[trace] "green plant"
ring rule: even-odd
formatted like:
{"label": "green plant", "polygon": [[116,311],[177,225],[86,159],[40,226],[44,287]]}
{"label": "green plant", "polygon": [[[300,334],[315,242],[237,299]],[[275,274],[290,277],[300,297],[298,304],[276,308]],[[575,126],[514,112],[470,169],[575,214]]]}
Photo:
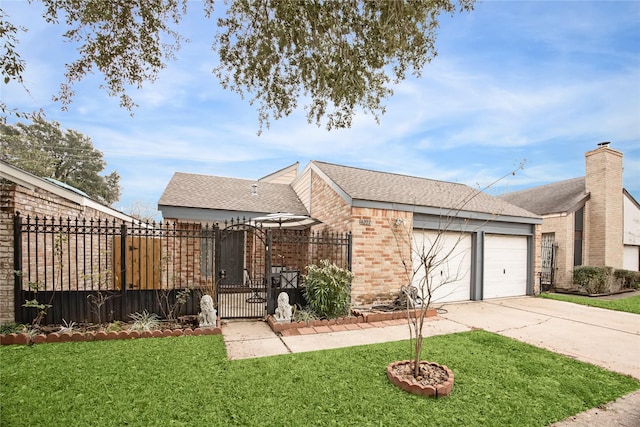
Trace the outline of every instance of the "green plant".
{"label": "green plant", "polygon": [[349,314],[350,304],[350,293],[351,283],[354,277],[353,273],[336,265],[328,260],[321,260],[319,265],[311,265],[307,266],[307,273],[304,278],[303,292],[311,310],[321,317],[333,318]]}
{"label": "green plant", "polygon": [[308,308],[299,309],[294,304],[293,308],[292,321],[297,322],[303,322],[307,323],[310,321],[317,320],[318,316],[314,312]]}
{"label": "green plant", "polygon": [[24,331],[25,329],[25,325],[13,322],[9,322],[11,323],[7,323],[0,325],[0,334],[20,333]]}
{"label": "green plant", "polygon": [[160,289],[156,290],[156,297],[159,303],[160,309],[165,318],[169,320],[175,320],[181,309],[187,302],[191,295],[191,289],[188,288],[179,290],[175,295],[175,299],[171,301],[172,289]]}
{"label": "green plant", "polygon": [[115,321],[111,323],[110,323],[106,326],[105,331],[109,332],[111,331],[115,331],[115,332],[123,330],[123,322],[119,321]]}
{"label": "green plant", "polygon": [[96,292],[87,296],[91,308],[91,312],[93,312],[96,316],[98,324],[102,324],[102,307],[106,304],[108,300],[117,295],[106,292],[96,291]]}
{"label": "green plant", "polygon": [[[37,328],[46,315],[48,310],[53,305],[39,302],[37,298],[38,289],[39,289],[41,285],[40,282],[29,282],[29,287],[33,290],[35,298],[31,300],[26,300],[22,306],[26,308],[34,308],[38,310],[37,313],[32,322],[32,326]],[[52,295],[51,300],[54,299]]]}
{"label": "green plant", "polygon": [[612,267],[588,266],[579,266],[574,269],[573,276],[573,283],[584,289],[587,293],[592,294],[604,293],[610,289],[613,272]]}
{"label": "green plant", "polygon": [[131,327],[132,330],[139,331],[152,331],[156,329],[160,326],[160,319],[158,315],[154,313],[149,313],[146,309],[142,312],[136,312],[129,315],[134,321]]}
{"label": "green plant", "polygon": [[620,282],[621,288],[629,288],[638,289],[640,286],[640,272],[628,270],[619,269],[614,271],[614,275],[616,279]]}
{"label": "green plant", "polygon": [[76,328],[77,324],[73,321],[67,322],[64,318],[63,320],[63,325],[60,326],[59,333],[71,333]]}

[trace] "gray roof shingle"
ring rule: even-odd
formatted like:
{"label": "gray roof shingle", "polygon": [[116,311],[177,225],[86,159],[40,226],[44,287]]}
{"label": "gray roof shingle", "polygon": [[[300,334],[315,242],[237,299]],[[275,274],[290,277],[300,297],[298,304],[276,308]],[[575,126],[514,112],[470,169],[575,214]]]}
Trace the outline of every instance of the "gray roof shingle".
{"label": "gray roof shingle", "polygon": [[[248,212],[265,213],[287,212],[299,215],[308,215],[306,209],[295,193],[291,186],[284,184],[278,184],[242,179],[214,176],[176,172],[165,189],[158,203],[158,205]],[[257,184],[257,194],[252,196],[252,184]]]}
{"label": "gray roof shingle", "polygon": [[528,189],[504,194],[500,196],[501,199],[540,215],[554,214],[567,212],[576,206],[588,196],[585,185],[585,177],[579,177]]}
{"label": "gray roof shingle", "polygon": [[342,166],[313,160],[313,163],[348,195],[353,199],[400,204],[458,210],[530,218],[537,218],[537,216],[522,208],[506,202],[498,197],[494,197],[463,184],[440,181],[417,177]]}

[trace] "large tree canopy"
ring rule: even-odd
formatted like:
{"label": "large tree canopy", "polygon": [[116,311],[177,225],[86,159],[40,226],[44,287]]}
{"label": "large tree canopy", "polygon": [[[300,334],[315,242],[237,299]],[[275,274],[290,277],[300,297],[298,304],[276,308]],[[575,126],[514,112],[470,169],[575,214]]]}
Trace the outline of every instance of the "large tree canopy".
{"label": "large tree canopy", "polygon": [[[219,53],[220,63],[214,72],[223,86],[249,98],[251,103],[258,103],[260,125],[290,114],[305,98],[308,121],[321,125],[324,121],[328,128],[350,126],[354,112],[358,109],[373,114],[377,120],[384,111],[384,100],[392,94],[391,85],[405,79],[408,71],[419,77],[423,66],[437,55],[435,44],[439,14],[472,10],[475,0],[369,0],[230,0],[222,17],[218,19],[213,49]],[[69,28],[64,37],[78,45],[79,59],[67,65],[66,78],[56,98],[66,106],[73,98],[73,84],[96,70],[104,75],[106,89],[110,95],[119,97],[122,106],[129,109],[136,105],[125,89],[129,86],[140,87],[145,81],[153,81],[185,39],[174,29],[187,12],[188,0],[129,0],[125,1],[89,0],[39,0],[47,6],[44,18],[51,22],[64,21]],[[0,37],[10,44],[3,60],[3,77],[20,80],[23,65],[14,47],[19,30],[3,13],[0,23]],[[204,13],[211,18],[215,0],[203,0]]]}
{"label": "large tree canopy", "polygon": [[102,203],[109,205],[118,200],[120,195],[119,178],[118,172],[112,172],[104,177],[100,175],[106,165],[102,153],[94,148],[89,137],[73,130],[62,131],[58,122],[49,122],[40,116],[35,116],[32,124],[17,123],[16,125],[7,125],[0,122],[0,159],[41,177],[52,178],[65,183],[85,192],[93,199]]}

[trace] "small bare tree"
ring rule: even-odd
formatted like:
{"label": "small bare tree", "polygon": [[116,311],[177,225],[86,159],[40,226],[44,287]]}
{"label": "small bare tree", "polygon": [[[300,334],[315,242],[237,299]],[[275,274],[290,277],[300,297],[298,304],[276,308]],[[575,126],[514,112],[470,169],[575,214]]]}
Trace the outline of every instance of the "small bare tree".
{"label": "small bare tree", "polygon": [[[476,223],[472,225],[468,219],[462,219],[460,215],[470,202],[507,177],[515,175],[517,171],[524,168],[525,160],[512,171],[483,188],[473,189],[454,207],[442,209],[437,229],[428,234],[417,237],[413,230],[413,226],[402,221],[394,221],[392,225],[401,260],[407,279],[407,285],[402,286],[400,293],[407,312],[407,319],[410,330],[410,360],[413,360],[413,377],[419,376],[424,337],[423,330],[426,317],[433,303],[452,294],[455,290],[454,284],[460,281],[468,274],[468,270],[463,269],[461,260],[470,255],[462,247],[461,243],[470,237],[470,233],[482,227],[489,219],[485,220],[480,224]],[[500,212],[494,212],[491,216],[497,216]],[[410,259],[406,259],[406,254],[410,254]]]}

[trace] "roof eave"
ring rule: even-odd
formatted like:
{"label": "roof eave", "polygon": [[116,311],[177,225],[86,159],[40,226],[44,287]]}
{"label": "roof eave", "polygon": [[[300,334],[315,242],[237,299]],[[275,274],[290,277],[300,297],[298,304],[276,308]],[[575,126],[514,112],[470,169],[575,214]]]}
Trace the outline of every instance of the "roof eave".
{"label": "roof eave", "polygon": [[479,212],[449,209],[439,207],[419,206],[406,204],[387,202],[372,201],[368,200],[354,199],[351,206],[355,207],[402,211],[443,217],[450,216],[454,216],[463,219],[469,219],[485,221],[515,222],[531,224],[542,224],[542,218],[533,214],[529,216],[504,215],[499,213]]}

